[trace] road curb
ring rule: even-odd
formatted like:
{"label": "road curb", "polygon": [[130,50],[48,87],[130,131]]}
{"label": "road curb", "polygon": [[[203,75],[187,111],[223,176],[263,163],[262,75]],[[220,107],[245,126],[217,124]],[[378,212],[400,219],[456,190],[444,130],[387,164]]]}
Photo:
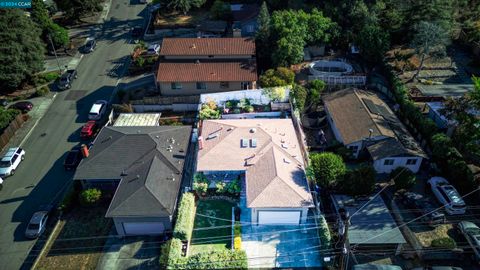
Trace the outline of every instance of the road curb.
{"label": "road curb", "polygon": [[50,234],[47,240],[41,250],[38,256],[36,257],[34,262],[31,268],[32,270],[35,269],[40,259],[44,254],[46,250],[46,246],[47,248],[50,244],[54,236],[59,228],[60,223],[62,215],[60,214],[54,228]]}

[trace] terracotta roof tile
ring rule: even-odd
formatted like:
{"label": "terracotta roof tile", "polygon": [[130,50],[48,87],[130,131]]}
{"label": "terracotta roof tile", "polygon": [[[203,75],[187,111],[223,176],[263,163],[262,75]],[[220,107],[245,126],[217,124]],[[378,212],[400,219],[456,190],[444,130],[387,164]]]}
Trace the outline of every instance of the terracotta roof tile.
{"label": "terracotta roof tile", "polygon": [[180,55],[185,56],[208,55],[255,55],[255,43],[253,39],[249,38],[165,38],[163,40],[160,55],[165,56],[175,56]]}
{"label": "terracotta roof tile", "polygon": [[238,81],[236,82],[245,81],[257,81],[256,65],[245,62],[201,62],[197,63],[193,62],[189,63],[179,62],[165,62],[159,64],[157,75],[157,81],[162,82],[203,82]]}

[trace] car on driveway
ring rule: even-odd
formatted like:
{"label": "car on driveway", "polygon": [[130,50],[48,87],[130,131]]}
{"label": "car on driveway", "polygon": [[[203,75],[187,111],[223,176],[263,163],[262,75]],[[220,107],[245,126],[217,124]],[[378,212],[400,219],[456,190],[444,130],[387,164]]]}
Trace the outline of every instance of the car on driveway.
{"label": "car on driveway", "polygon": [[98,125],[97,125],[96,121],[90,120],[92,121],[89,121],[83,126],[81,130],[80,137],[83,139],[90,139],[95,136],[96,133],[98,129]]}
{"label": "car on driveway", "polygon": [[96,47],[96,40],[93,38],[88,38],[84,46],[84,51],[85,53],[89,53],[94,51]]}
{"label": "car on driveway", "polygon": [[64,166],[65,170],[75,170],[76,168],[79,164],[82,159],[82,155],[80,147],[74,147],[73,149],[68,152],[66,157],[64,161]]}
{"label": "car on driveway", "polygon": [[147,49],[147,54],[152,55],[158,55],[160,51],[160,45],[158,44],[150,44]]}
{"label": "car on driveway", "polygon": [[108,103],[107,101],[103,100],[97,100],[92,106],[89,112],[88,117],[89,120],[94,120],[96,121],[101,120],[106,111]]}
{"label": "car on driveway", "polygon": [[76,70],[72,69],[70,69],[63,73],[59,80],[57,84],[57,87],[61,90],[63,90],[71,88],[71,83],[72,85],[73,80],[78,78],[78,74]]}
{"label": "car on driveway", "polygon": [[414,214],[418,216],[422,216],[421,220],[427,224],[432,227],[445,223],[445,215],[440,211],[435,209],[439,207],[434,206],[431,201],[420,194],[412,192],[406,192],[402,194],[401,199],[402,203],[410,209]]}
{"label": "car on driveway", "polygon": [[472,256],[472,258],[476,263],[480,263],[480,229],[477,225],[472,222],[468,221],[462,221],[457,224],[457,228],[458,232],[462,234],[465,238],[472,249],[474,253]]}
{"label": "car on driveway", "polygon": [[45,230],[49,215],[50,211],[52,210],[53,206],[49,205],[44,205],[46,206],[40,206],[39,210],[33,214],[32,218],[31,218],[29,223],[25,232],[25,237],[30,239],[34,239],[39,237]]}
{"label": "car on driveway", "polygon": [[25,157],[25,152],[22,148],[16,147],[14,148],[9,148],[7,152],[0,161],[0,177],[4,178],[5,177],[9,176],[14,175],[15,171],[18,167],[21,161],[23,161]]}
{"label": "car on driveway", "polygon": [[458,215],[465,214],[466,210],[466,205],[464,201],[458,192],[445,178],[441,177],[433,177],[427,182],[431,189],[433,193],[438,200],[444,207],[446,212],[451,215]]}
{"label": "car on driveway", "polygon": [[10,109],[11,108],[17,109],[25,113],[32,110],[33,108],[33,103],[29,101],[21,101],[11,105]]}

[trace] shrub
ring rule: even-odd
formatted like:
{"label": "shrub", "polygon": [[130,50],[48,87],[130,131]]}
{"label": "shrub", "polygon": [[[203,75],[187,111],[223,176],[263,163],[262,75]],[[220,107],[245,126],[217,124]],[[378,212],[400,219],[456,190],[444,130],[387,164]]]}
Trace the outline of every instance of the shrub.
{"label": "shrub", "polygon": [[181,200],[179,204],[176,224],[173,233],[174,237],[184,241],[190,241],[194,224],[195,212],[196,211],[195,204],[195,199],[193,193],[184,193]]}
{"label": "shrub", "polygon": [[238,108],[235,108],[233,111],[234,114],[240,114],[241,112],[242,111]]}
{"label": "shrub", "polygon": [[226,185],[226,189],[228,193],[233,194],[239,193],[241,190],[240,184],[238,179],[236,179],[230,182]]}
{"label": "shrub", "polygon": [[140,56],[136,58],[134,62],[135,62],[135,64],[139,67],[143,67],[145,63],[145,58],[144,58]]}
{"label": "shrub", "polygon": [[239,102],[239,100],[228,100],[227,102],[226,100],[225,106],[226,108],[231,109],[236,108],[238,106]]}
{"label": "shrub", "polygon": [[80,198],[80,203],[85,206],[91,206],[97,204],[101,198],[102,194],[102,193],[99,189],[91,188],[89,189],[83,190],[80,194],[79,200]]}
{"label": "shrub", "polygon": [[35,80],[35,84],[40,85],[54,81],[58,78],[60,77],[60,73],[57,71],[50,71],[52,72],[47,72],[38,74],[34,79]]}
{"label": "shrub", "polygon": [[124,103],[122,104],[113,104],[112,107],[114,112],[117,113],[133,113],[133,108],[131,104]]}
{"label": "shrub", "polygon": [[188,258],[186,265],[186,269],[248,269],[247,258],[245,251],[241,250],[220,250],[218,251],[199,253],[194,255]]}
{"label": "shrub", "polygon": [[162,269],[176,269],[178,264],[183,264],[186,260],[186,258],[182,256],[182,248],[183,244],[180,239],[175,238],[173,238],[169,240],[162,246],[159,261],[160,261],[160,265]]}
{"label": "shrub", "polygon": [[461,159],[448,158],[446,168],[444,168],[447,177],[451,182],[458,190],[460,193],[465,194],[475,189],[478,185],[475,181],[472,172],[465,161]]}
{"label": "shrub", "polygon": [[307,89],[300,85],[296,84],[295,83],[292,89],[291,88],[290,94],[294,99],[294,104],[297,109],[301,112],[304,110],[307,98],[308,92],[307,94]]}
{"label": "shrub", "polygon": [[369,194],[374,190],[375,186],[375,179],[376,173],[374,168],[370,165],[363,165],[358,168],[348,172],[346,174],[339,182],[339,188],[341,192],[352,196],[365,195]]}
{"label": "shrub", "polygon": [[390,179],[394,179],[395,187],[396,190],[404,189],[408,189],[415,185],[416,181],[416,177],[414,173],[412,171],[405,167],[399,167],[395,169],[390,173]]}
{"label": "shrub", "polygon": [[319,228],[318,226],[320,239],[321,245],[321,249],[329,249],[331,244],[331,236],[327,221],[323,215],[320,215],[319,218],[318,223],[319,221]]}
{"label": "shrub", "polygon": [[280,67],[276,69],[271,69],[267,70],[264,74],[260,76],[259,81],[260,85],[264,88],[267,88],[283,86],[292,85],[294,81],[295,75],[295,73],[291,70],[287,68],[283,67]]}
{"label": "shrub", "polygon": [[221,194],[223,194],[225,191],[226,184],[223,182],[220,182],[216,183],[216,193]]}
{"label": "shrub", "polygon": [[50,89],[46,86],[44,86],[36,90],[35,95],[41,97],[48,95],[50,93]]}
{"label": "shrub", "polygon": [[219,119],[220,117],[220,112],[217,108],[216,104],[211,102],[210,102],[203,104],[199,113],[199,117],[201,120],[210,119]]}
{"label": "shrub", "polygon": [[230,10],[229,5],[227,5],[224,1],[220,0],[215,0],[212,5],[210,11],[210,13],[213,19],[216,20],[224,20],[228,19],[229,13],[230,15]]}
{"label": "shrub", "polygon": [[286,90],[285,87],[277,86],[279,87],[274,87],[264,88],[262,92],[263,94],[267,96],[273,101],[280,101],[284,99],[285,99],[286,94]]}
{"label": "shrub", "polygon": [[431,243],[431,247],[446,249],[452,249],[456,248],[456,243],[452,238],[448,237],[442,237],[444,238],[439,238],[433,239]]}
{"label": "shrub", "polygon": [[254,112],[254,107],[251,105],[246,105],[244,108],[245,111],[249,113]]}
{"label": "shrub", "polygon": [[198,193],[203,193],[207,192],[208,188],[208,184],[206,183],[197,182],[193,183],[193,190],[197,192]]}
{"label": "shrub", "polygon": [[337,182],[346,172],[346,166],[341,157],[333,153],[327,152],[321,153],[314,153],[310,155],[311,163],[311,169],[316,181],[320,186],[328,188],[333,187]]}
{"label": "shrub", "polygon": [[0,130],[6,128],[20,112],[19,110],[13,109],[6,109],[2,107],[0,107]]}

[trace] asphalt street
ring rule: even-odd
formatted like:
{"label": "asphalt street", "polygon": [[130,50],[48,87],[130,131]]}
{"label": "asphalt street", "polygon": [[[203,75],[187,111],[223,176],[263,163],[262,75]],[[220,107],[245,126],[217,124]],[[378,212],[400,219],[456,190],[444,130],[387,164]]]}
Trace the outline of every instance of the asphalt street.
{"label": "asphalt street", "polygon": [[131,0],[112,0],[110,11],[104,24],[94,28],[98,42],[96,51],[84,56],[77,69],[79,77],[73,84],[71,89],[57,94],[56,98],[44,116],[39,122],[22,145],[26,152],[26,159],[21,163],[14,176],[5,179],[4,186],[0,193],[0,269],[19,269],[25,261],[33,260],[28,255],[35,241],[25,239],[23,235],[28,221],[39,205],[48,203],[60,197],[66,185],[71,181],[72,173],[67,173],[62,166],[65,155],[73,146],[79,143],[79,130],[86,121],[86,116],[91,105],[95,100],[102,99],[109,100],[126,67],[125,63],[134,45],[129,43],[130,35],[129,31],[132,26],[141,26],[144,20],[141,16],[146,6],[133,4]]}

